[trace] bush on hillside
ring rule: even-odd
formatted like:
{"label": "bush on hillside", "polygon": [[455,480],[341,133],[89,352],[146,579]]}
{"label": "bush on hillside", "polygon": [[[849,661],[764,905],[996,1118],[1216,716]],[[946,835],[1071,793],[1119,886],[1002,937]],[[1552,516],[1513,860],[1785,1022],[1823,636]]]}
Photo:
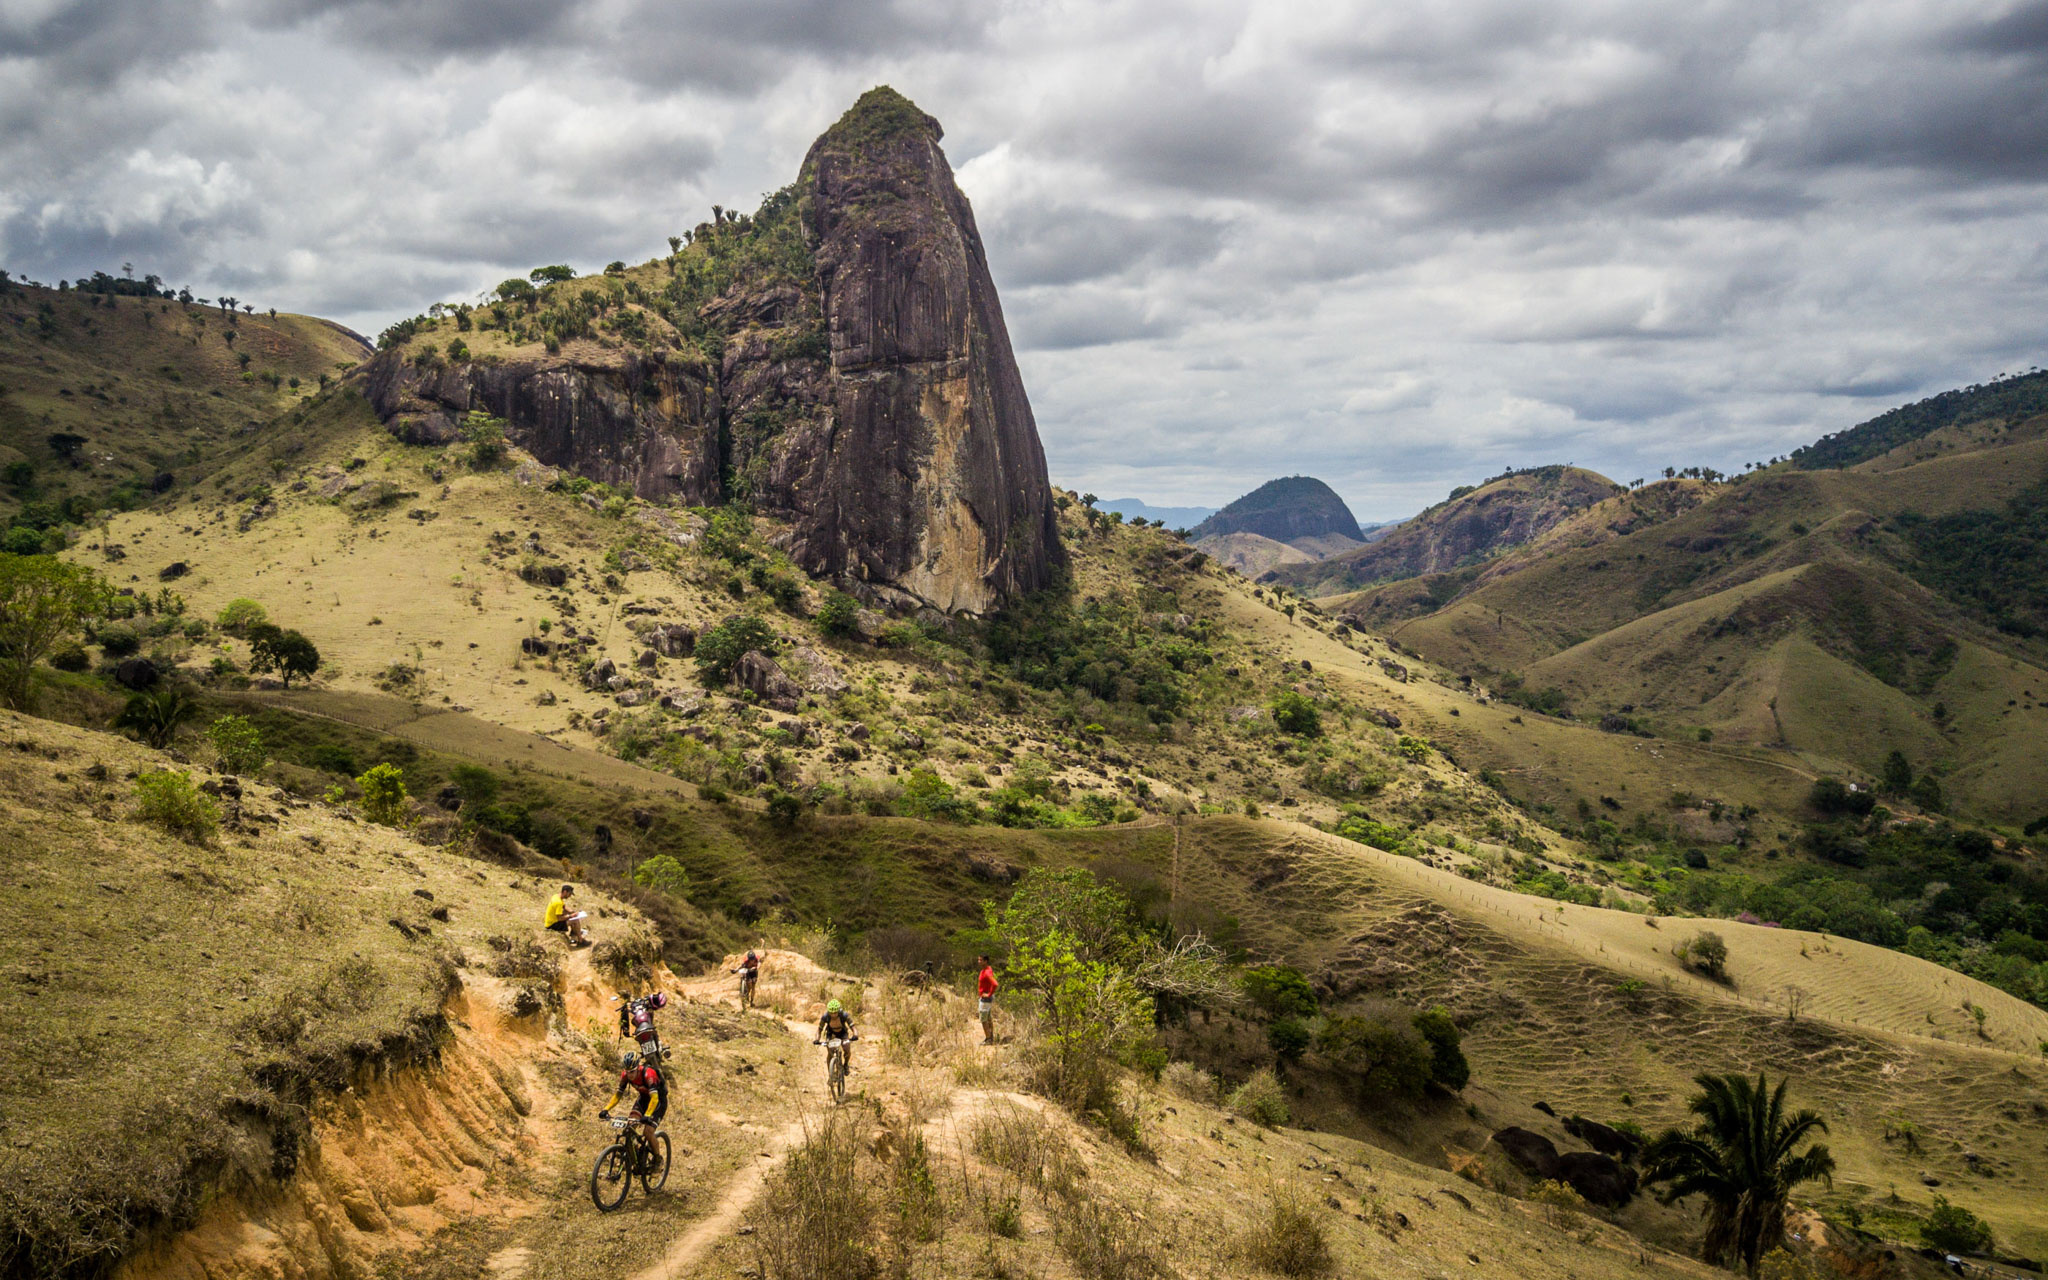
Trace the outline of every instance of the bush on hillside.
{"label": "bush on hillside", "polygon": [[403,770],[398,766],[388,762],[374,766],[355,780],[361,791],[360,806],[365,817],[381,825],[404,826],[408,817],[407,803],[408,795]]}
{"label": "bush on hillside", "polygon": [[258,730],[245,716],[229,715],[216,719],[206,730],[207,737],[217,753],[221,769],[225,772],[241,775],[255,774],[268,760],[267,751]]}
{"label": "bush on hillside", "polygon": [[1675,955],[1686,966],[1718,982],[1726,981],[1725,965],[1729,949],[1719,934],[1712,931],[1702,931],[1676,948]]}
{"label": "bush on hillside", "polygon": [[219,831],[220,812],[213,800],[194,785],[189,775],[183,771],[160,770],[141,774],[135,782],[139,818],[193,844],[208,844]]}
{"label": "bush on hillside", "polygon": [[724,619],[699,638],[694,649],[694,659],[701,676],[707,686],[713,687],[729,683],[741,658],[750,651],[772,652],[775,642],[775,634],[765,621],[755,614],[739,614]]}
{"label": "bush on hillside", "polygon": [[1271,705],[1271,712],[1275,726],[1283,732],[1303,737],[1319,737],[1322,730],[1319,712],[1313,702],[1305,696],[1292,690],[1284,690],[1275,696]]}
{"label": "bush on hillside", "polygon": [[1286,1185],[1273,1186],[1247,1229],[1237,1241],[1237,1251],[1251,1265],[1268,1273],[1293,1278],[1319,1276],[1334,1271],[1335,1264],[1323,1207],[1298,1188]]}
{"label": "bush on hillside", "polygon": [[1327,1019],[1314,1044],[1321,1057],[1335,1070],[1349,1077],[1353,1087],[1363,1100],[1383,1096],[1418,1097],[1432,1078],[1433,1055],[1430,1048],[1413,1033],[1377,1017],[1343,1016]]}
{"label": "bush on hillside", "polygon": [[1989,1225],[1980,1217],[1962,1206],[1949,1202],[1945,1196],[1937,1193],[1927,1219],[1920,1229],[1923,1239],[1931,1247],[1958,1254],[1986,1253],[1992,1249],[1993,1236]]}
{"label": "bush on hillside", "polygon": [[850,595],[835,590],[827,592],[815,618],[821,632],[826,635],[836,637],[849,634],[855,629],[859,608],[858,604]]}
{"label": "bush on hillside", "polygon": [[245,631],[248,627],[268,621],[267,611],[259,602],[245,598],[237,598],[226,605],[217,616],[217,623],[222,629],[238,633]]}
{"label": "bush on hillside", "polygon": [[134,693],[114,720],[114,727],[131,731],[150,746],[160,750],[169,747],[175,739],[179,728],[196,710],[192,701],[180,689],[164,686],[151,691]]}
{"label": "bush on hillside", "polygon": [[1269,1018],[1314,1018],[1319,1011],[1319,1003],[1313,988],[1299,969],[1284,965],[1267,965],[1248,968],[1242,972],[1240,981],[1246,998],[1254,1007]]}
{"label": "bush on hillside", "polygon": [[1429,1049],[1431,1057],[1430,1074],[1431,1082],[1454,1092],[1462,1090],[1469,1081],[1471,1073],[1469,1063],[1461,1048],[1461,1033],[1447,1010],[1439,1005],[1414,1015],[1412,1025]]}
{"label": "bush on hillside", "polygon": [[53,651],[48,658],[49,665],[56,670],[75,673],[85,671],[90,665],[90,656],[80,644],[74,642],[62,646]]}
{"label": "bush on hillside", "polygon": [[99,628],[95,635],[104,655],[110,658],[120,658],[132,655],[138,651],[141,641],[138,632],[132,627],[125,624],[109,624]]}
{"label": "bush on hillside", "polygon": [[635,884],[681,899],[687,899],[691,886],[689,874],[678,860],[669,854],[658,854],[639,863],[631,874]]}
{"label": "bush on hillside", "polygon": [[1226,1104],[1231,1111],[1262,1126],[1273,1128],[1290,1123],[1291,1117],[1284,1088],[1272,1070],[1261,1068],[1232,1091]]}

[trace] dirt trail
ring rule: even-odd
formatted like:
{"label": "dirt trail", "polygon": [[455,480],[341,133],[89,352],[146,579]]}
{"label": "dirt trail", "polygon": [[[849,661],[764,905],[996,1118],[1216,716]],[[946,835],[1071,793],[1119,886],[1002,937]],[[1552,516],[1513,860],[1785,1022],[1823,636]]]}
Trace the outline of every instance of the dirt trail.
{"label": "dirt trail", "polygon": [[[723,1241],[745,1224],[747,1216],[790,1151],[801,1145],[829,1110],[801,1115],[763,1143],[759,1160],[736,1173],[715,1194],[710,1212],[677,1237],[659,1262],[633,1275],[630,1280],[683,1280]],[[760,997],[766,1002],[776,995],[803,1005],[801,992],[825,980],[852,984],[865,980],[828,972],[796,952],[764,950]],[[1036,1110],[1040,1103],[1023,1095],[953,1086],[942,1108],[922,1125],[926,1137],[951,1140],[961,1125],[1001,1099]],[[737,979],[729,974],[738,957],[727,957],[713,977],[678,983],[672,989],[680,1000],[738,1009]],[[865,1053],[855,1079],[861,1095],[886,1088],[896,1072],[882,1054],[883,1035],[871,1030],[861,1036]],[[802,1041],[805,1051],[815,1023],[809,1018],[780,1016],[780,1020],[791,1036]]]}

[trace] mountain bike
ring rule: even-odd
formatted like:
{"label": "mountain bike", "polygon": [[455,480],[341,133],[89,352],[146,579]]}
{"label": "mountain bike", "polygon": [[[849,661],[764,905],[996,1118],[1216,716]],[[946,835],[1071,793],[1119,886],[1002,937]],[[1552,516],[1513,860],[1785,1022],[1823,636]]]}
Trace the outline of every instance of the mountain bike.
{"label": "mountain bike", "polygon": [[742,1011],[751,1008],[754,1002],[759,969],[741,969],[736,971],[739,975],[739,1004]]}
{"label": "mountain bike", "polygon": [[826,1071],[828,1087],[835,1103],[844,1103],[846,1087],[848,1038],[842,1037],[831,1037],[824,1041],[826,1049]]}
{"label": "mountain bike", "polygon": [[590,1188],[593,1201],[601,1212],[610,1212],[623,1206],[636,1176],[646,1193],[650,1195],[665,1186],[670,1166],[670,1141],[666,1132],[658,1132],[651,1141],[640,1133],[640,1120],[615,1116],[606,1122],[617,1134],[617,1140],[600,1152],[591,1171]]}

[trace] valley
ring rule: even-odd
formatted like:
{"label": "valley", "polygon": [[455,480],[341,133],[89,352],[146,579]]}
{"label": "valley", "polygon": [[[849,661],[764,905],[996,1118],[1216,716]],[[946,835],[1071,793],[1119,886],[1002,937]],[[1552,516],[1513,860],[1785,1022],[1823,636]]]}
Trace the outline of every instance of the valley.
{"label": "valley", "polygon": [[[1388,529],[1366,528],[1321,480],[1278,478],[1182,530],[1053,482],[976,227],[929,115],[877,88],[817,138],[789,186],[669,239],[670,254],[585,275],[554,265],[391,326],[373,347],[319,319],[210,305],[150,284],[0,291],[1,659],[21,670],[21,705],[0,713],[0,832],[14,883],[0,944],[10,1035],[0,1096],[0,1275],[147,1278],[811,1274],[796,1260],[843,1247],[851,1275],[1713,1275],[1699,1196],[1662,1204],[1650,1187],[1705,1078],[1767,1076],[1822,1122],[1833,1175],[1789,1191],[1794,1233],[1766,1231],[1767,1275],[1921,1277],[1952,1205],[1991,1233],[1969,1265],[2019,1275],[2048,1254],[2048,877],[2041,864],[2048,672],[2036,538],[2048,438],[2032,375],[1899,411],[1752,472],[1622,484],[1571,466],[1508,471]],[[586,1190],[619,1060],[613,994],[665,990],[675,1167],[666,1185],[601,1215]],[[830,1104],[810,1039],[830,999],[864,1028],[853,1099]],[[593,917],[589,951],[540,928],[542,904],[565,881]],[[988,951],[1004,979],[989,1046],[973,1018],[974,957]],[[738,1008],[729,972],[749,947],[770,957],[759,1007]]]}

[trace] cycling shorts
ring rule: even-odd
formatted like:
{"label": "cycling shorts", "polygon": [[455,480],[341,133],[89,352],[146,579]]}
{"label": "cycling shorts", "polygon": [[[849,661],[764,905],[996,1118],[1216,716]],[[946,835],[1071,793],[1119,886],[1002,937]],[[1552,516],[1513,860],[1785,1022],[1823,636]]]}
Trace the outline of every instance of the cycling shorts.
{"label": "cycling shorts", "polygon": [[656,1094],[642,1114],[644,1120],[658,1124],[665,1114],[667,1103],[666,1092]]}

